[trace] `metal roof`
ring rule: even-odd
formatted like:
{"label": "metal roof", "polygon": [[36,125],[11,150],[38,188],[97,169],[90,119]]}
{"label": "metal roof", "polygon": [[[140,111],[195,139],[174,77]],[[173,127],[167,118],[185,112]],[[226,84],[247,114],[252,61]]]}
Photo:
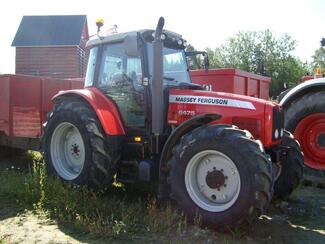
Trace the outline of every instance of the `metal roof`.
{"label": "metal roof", "polygon": [[86,15],[53,15],[51,16],[23,16],[22,20],[18,29],[15,37],[11,45],[17,47],[22,46],[72,46],[79,45],[81,40],[84,26],[87,20]]}
{"label": "metal roof", "polygon": [[102,37],[96,36],[92,39],[90,39],[87,43],[87,47],[105,43],[109,43],[120,42],[124,40],[127,36],[136,36],[138,32],[139,33],[142,34],[145,32],[153,32],[153,30],[140,30],[138,31],[132,31],[123,33],[119,33],[107,35]]}
{"label": "metal roof", "polygon": [[[153,36],[152,35],[155,31],[151,29],[142,29],[142,30],[126,32],[124,33],[120,33],[112,34],[104,36],[95,36],[87,42],[87,47],[107,43],[111,43],[120,42],[124,40],[127,36],[135,36],[138,34],[142,35],[142,37],[146,39],[151,41],[153,40]],[[163,30],[163,33],[167,35],[173,37],[177,37],[175,38],[179,39],[183,37],[181,35],[174,32],[172,32],[168,30]]]}

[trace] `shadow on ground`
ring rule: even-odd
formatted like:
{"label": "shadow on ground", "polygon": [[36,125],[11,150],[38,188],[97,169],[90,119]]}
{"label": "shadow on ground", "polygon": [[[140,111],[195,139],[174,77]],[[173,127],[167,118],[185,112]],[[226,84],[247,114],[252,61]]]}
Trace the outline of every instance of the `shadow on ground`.
{"label": "shadow on ground", "polygon": [[[105,239],[80,232],[77,227],[70,224],[59,224],[60,230],[73,238],[82,242],[95,243],[115,242],[120,243],[132,241],[133,242],[184,243],[277,243],[309,243],[318,244],[325,243],[325,190],[312,187],[301,187],[285,202],[272,204],[267,214],[263,216],[246,231],[235,231],[231,233],[224,234],[205,229],[201,229],[194,226],[189,226],[184,232],[176,234],[166,233],[160,233],[156,235],[151,234],[140,236],[133,236],[132,239]],[[119,192],[114,193],[124,198],[123,194],[128,194],[127,190],[125,193]]]}

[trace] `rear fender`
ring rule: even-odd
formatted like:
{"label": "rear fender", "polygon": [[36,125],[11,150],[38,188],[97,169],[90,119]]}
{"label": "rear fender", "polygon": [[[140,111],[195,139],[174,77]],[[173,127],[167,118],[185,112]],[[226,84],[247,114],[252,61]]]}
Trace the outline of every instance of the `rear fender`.
{"label": "rear fender", "polygon": [[62,91],[60,92],[52,98],[53,103],[57,103],[65,100],[74,99],[78,99],[83,101],[87,103],[92,107],[98,118],[104,130],[107,135],[125,135],[124,127],[119,112],[114,103],[96,88],[92,87],[78,90],[74,90]]}
{"label": "rear fender", "polygon": [[279,101],[280,105],[281,105],[285,108],[290,105],[293,101],[302,96],[308,93],[312,92],[325,90],[325,78],[318,78],[320,79],[315,79],[304,82],[293,88]]}

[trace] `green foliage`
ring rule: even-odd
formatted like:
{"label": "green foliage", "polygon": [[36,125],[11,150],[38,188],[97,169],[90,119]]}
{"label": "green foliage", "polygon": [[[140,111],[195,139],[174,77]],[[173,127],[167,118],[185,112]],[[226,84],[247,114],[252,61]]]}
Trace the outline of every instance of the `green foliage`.
{"label": "green foliage", "polygon": [[324,73],[325,71],[325,49],[324,47],[320,47],[322,48],[317,49],[314,54],[312,58],[313,58],[312,65],[313,69],[315,69],[319,67],[320,67],[322,72]]}
{"label": "green foliage", "polygon": [[285,34],[278,38],[275,37],[269,29],[264,31],[254,32],[240,32],[234,37],[229,39],[218,51],[221,62],[225,67],[235,67],[247,71],[262,75],[271,77],[272,81],[270,89],[270,96],[277,96],[284,88],[284,83],[291,87],[296,85],[298,80],[305,74],[306,69],[301,61],[290,54],[296,48],[296,43],[289,35]]}
{"label": "green foliage", "polygon": [[206,48],[205,51],[207,52],[209,59],[210,64],[210,68],[222,68],[226,67],[222,62],[222,60],[220,50],[221,49],[217,48],[214,50],[213,50],[210,48]]}
{"label": "green foliage", "polygon": [[296,43],[289,35],[285,34],[278,38],[274,36],[270,30],[263,31],[254,32],[250,31],[237,33],[234,37],[228,39],[225,44],[213,50],[209,48],[205,49],[208,53],[210,61],[210,68],[236,68],[253,73],[271,77],[272,81],[270,89],[270,96],[275,97],[284,89],[284,82],[290,87],[296,86],[297,82],[308,70],[302,62],[291,54],[294,50],[296,46]]}

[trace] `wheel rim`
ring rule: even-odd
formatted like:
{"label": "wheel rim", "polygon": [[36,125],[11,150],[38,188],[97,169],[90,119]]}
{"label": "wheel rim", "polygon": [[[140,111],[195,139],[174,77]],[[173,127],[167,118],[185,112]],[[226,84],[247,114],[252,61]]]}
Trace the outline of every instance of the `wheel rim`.
{"label": "wheel rim", "polygon": [[306,117],[299,122],[295,130],[294,134],[297,140],[300,142],[304,155],[305,164],[312,168],[321,169],[325,169],[325,113],[316,113],[318,114],[313,114]]}
{"label": "wheel rim", "polygon": [[236,166],[232,160],[224,154],[218,151],[212,150],[205,150],[194,155],[189,162],[186,168],[185,175],[185,183],[187,191],[189,195],[196,205],[205,210],[212,212],[220,212],[229,209],[236,201],[239,195],[241,183],[239,172]]}
{"label": "wheel rim", "polygon": [[51,140],[50,151],[52,162],[55,169],[59,176],[66,180],[73,180],[79,176],[83,168],[85,159],[85,148],[83,140],[81,135],[78,129],[72,123],[64,122],[57,126],[54,131]]}

